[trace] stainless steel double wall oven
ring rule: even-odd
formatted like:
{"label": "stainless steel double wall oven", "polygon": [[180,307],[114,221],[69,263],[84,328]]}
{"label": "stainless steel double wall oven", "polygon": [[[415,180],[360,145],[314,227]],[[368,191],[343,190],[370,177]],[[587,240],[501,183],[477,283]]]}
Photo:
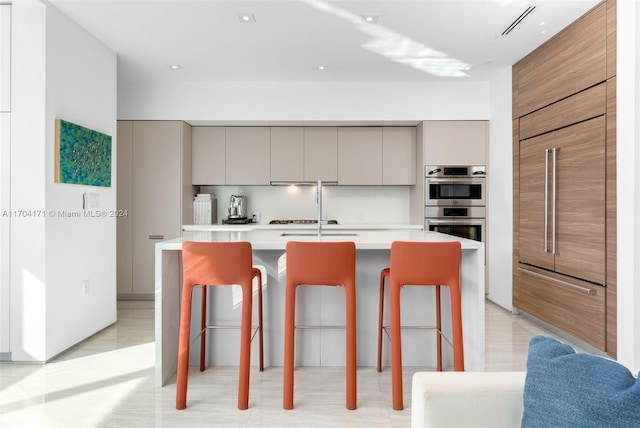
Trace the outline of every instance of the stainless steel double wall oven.
{"label": "stainless steel double wall oven", "polygon": [[425,171],[425,230],[434,231],[484,242],[485,238],[486,198],[486,166],[426,166]]}

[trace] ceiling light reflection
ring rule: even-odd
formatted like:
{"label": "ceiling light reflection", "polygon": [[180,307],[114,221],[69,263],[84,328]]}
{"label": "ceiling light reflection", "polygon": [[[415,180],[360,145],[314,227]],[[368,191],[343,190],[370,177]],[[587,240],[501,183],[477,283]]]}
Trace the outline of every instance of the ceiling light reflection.
{"label": "ceiling light reflection", "polygon": [[391,60],[439,77],[464,77],[469,75],[463,71],[470,69],[470,65],[457,59],[450,57],[444,53],[431,48],[408,37],[390,30],[380,25],[372,25],[360,16],[332,5],[322,0],[300,0],[320,10],[351,22],[360,31],[371,36],[371,40],[362,45],[368,50]]}

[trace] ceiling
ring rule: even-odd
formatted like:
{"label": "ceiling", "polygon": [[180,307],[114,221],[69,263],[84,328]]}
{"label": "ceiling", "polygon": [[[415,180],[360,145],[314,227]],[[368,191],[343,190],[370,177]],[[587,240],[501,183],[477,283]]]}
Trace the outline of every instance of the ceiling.
{"label": "ceiling", "polygon": [[[413,82],[462,80],[469,81],[488,80],[495,70],[510,66],[594,6],[599,0],[399,0],[377,1],[294,0],[230,1],[200,0],[46,0],[87,30],[118,54],[118,80],[274,82]],[[507,36],[500,34],[531,5],[536,7]],[[256,22],[243,23],[238,13],[252,13]],[[368,14],[377,15],[378,23],[368,23],[361,17]],[[325,65],[328,69],[319,71],[317,65]],[[179,68],[175,71],[169,67],[177,64]]]}

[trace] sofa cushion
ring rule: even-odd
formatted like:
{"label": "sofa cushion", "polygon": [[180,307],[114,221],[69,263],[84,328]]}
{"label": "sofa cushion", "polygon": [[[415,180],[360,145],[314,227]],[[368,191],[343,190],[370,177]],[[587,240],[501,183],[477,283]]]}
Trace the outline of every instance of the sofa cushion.
{"label": "sofa cushion", "polygon": [[522,422],[522,428],[543,427],[578,427],[583,428],[594,427],[640,427],[640,383],[626,367],[610,359],[584,353],[576,353],[573,348],[552,338],[543,336],[535,336],[530,340],[524,391],[524,410]]}

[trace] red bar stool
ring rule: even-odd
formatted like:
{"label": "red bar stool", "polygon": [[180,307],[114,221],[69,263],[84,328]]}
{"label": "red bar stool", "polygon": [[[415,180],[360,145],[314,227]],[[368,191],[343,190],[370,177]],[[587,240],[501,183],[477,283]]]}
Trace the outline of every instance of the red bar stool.
{"label": "red bar stool", "polygon": [[355,278],[355,244],[351,242],[291,242],[286,243],[286,295],[285,304],[283,409],[293,409],[294,373],[295,307],[296,295],[296,288],[300,285],[317,285],[344,286],[346,294],[346,408],[357,409],[356,385],[356,301]]}
{"label": "red bar stool", "polygon": [[406,242],[396,241],[391,244],[390,267],[382,270],[380,277],[380,289],[378,335],[378,353],[377,370],[381,372],[383,318],[384,298],[384,279],[389,277],[390,319],[390,334],[393,406],[394,410],[403,410],[402,362],[400,312],[400,290],[404,285],[435,286],[436,318],[436,327],[423,327],[436,329],[437,360],[437,370],[442,371],[442,336],[440,286],[449,286],[451,300],[452,336],[454,371],[464,371],[464,357],[462,337],[462,328],[460,278],[461,246],[459,242]]}
{"label": "red bar stool", "polygon": [[262,299],[262,277],[260,269],[252,267],[252,248],[250,242],[182,242],[183,284],[181,306],[178,357],[176,397],[176,409],[181,410],[186,408],[186,400],[188,373],[192,291],[195,286],[202,286],[201,341],[200,370],[204,371],[204,360],[206,340],[205,331],[208,327],[205,320],[206,308],[206,287],[239,284],[242,289],[242,310],[238,397],[238,408],[243,410],[248,408],[250,357],[252,334],[252,278],[258,278],[258,323],[257,332],[259,336],[260,362],[260,371],[264,370],[263,357]]}

